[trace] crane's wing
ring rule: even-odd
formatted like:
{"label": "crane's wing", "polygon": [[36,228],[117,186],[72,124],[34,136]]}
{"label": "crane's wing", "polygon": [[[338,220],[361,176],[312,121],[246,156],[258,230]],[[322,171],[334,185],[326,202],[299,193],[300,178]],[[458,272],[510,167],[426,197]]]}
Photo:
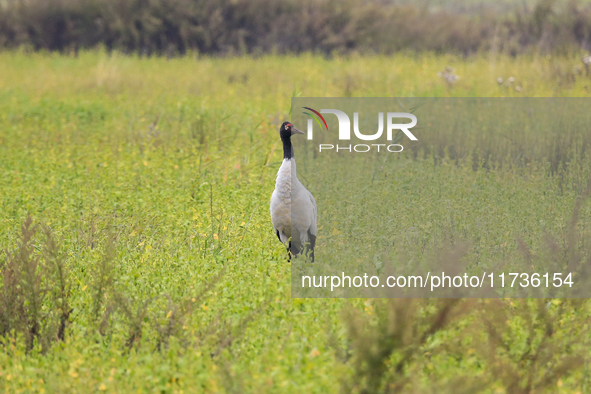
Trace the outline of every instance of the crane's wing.
{"label": "crane's wing", "polygon": [[275,190],[271,198],[270,210],[271,218],[272,223],[274,231],[278,238],[280,242],[285,243],[289,240],[289,232],[291,224],[290,212],[289,207],[282,203]]}

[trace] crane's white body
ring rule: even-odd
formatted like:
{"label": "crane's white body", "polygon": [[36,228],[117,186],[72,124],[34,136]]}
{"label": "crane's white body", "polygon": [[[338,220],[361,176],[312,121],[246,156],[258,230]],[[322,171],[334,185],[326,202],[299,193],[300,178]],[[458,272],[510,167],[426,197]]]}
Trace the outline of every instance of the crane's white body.
{"label": "crane's white body", "polygon": [[297,241],[294,237],[298,237],[301,245],[311,242],[313,248],[317,231],[317,208],[315,200],[311,193],[304,187],[297,177],[295,158],[285,158],[277,174],[275,189],[272,195],[270,207],[271,218],[275,232],[282,243],[287,243],[291,237],[293,242]]}

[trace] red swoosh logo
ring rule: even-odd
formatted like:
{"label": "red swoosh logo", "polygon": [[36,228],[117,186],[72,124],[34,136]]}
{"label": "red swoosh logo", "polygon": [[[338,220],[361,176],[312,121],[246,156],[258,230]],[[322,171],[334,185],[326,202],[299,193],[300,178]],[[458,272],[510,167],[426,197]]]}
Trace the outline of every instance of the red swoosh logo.
{"label": "red swoosh logo", "polygon": [[327,131],[328,131],[328,127],[326,122],[324,118],[320,113],[313,109],[308,107],[302,107],[311,111],[321,118],[325,126]]}

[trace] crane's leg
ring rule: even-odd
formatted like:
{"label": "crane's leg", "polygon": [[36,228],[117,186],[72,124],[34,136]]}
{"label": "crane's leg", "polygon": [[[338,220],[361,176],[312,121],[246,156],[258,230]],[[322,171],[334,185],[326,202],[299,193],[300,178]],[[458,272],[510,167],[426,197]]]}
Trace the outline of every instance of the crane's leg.
{"label": "crane's leg", "polygon": [[[288,262],[291,261],[291,252],[290,254],[291,246],[291,242],[290,240],[286,247],[288,254]],[[281,237],[279,230],[276,230],[276,233],[277,237],[281,243],[284,243]]]}
{"label": "crane's leg", "polygon": [[289,248],[290,256],[294,257],[298,255],[300,253],[301,249],[301,245],[296,241],[290,240],[289,244]]}
{"label": "crane's leg", "polygon": [[287,249],[288,258],[288,262],[291,262],[291,256],[292,258],[291,249],[291,241],[289,241],[288,245],[286,249]]}
{"label": "crane's leg", "polygon": [[312,234],[308,229],[307,233],[307,237],[302,239],[296,231],[292,229],[292,237],[290,241],[289,247],[292,257],[301,254],[305,256],[309,256],[311,262],[313,263],[315,259],[314,251],[316,240],[316,235]]}
{"label": "crane's leg", "polygon": [[314,262],[314,250],[316,241],[316,237],[317,236],[313,235],[309,230],[307,234],[308,236],[308,241],[307,248],[310,252],[310,258],[311,262]]}

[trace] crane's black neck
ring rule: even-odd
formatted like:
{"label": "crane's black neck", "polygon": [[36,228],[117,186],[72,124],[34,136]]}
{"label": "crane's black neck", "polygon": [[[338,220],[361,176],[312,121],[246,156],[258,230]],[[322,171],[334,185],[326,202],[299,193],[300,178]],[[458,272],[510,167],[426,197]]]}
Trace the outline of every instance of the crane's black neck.
{"label": "crane's black neck", "polygon": [[294,153],[293,148],[291,141],[291,136],[282,137],[281,139],[283,143],[284,159],[290,160],[294,157]]}

